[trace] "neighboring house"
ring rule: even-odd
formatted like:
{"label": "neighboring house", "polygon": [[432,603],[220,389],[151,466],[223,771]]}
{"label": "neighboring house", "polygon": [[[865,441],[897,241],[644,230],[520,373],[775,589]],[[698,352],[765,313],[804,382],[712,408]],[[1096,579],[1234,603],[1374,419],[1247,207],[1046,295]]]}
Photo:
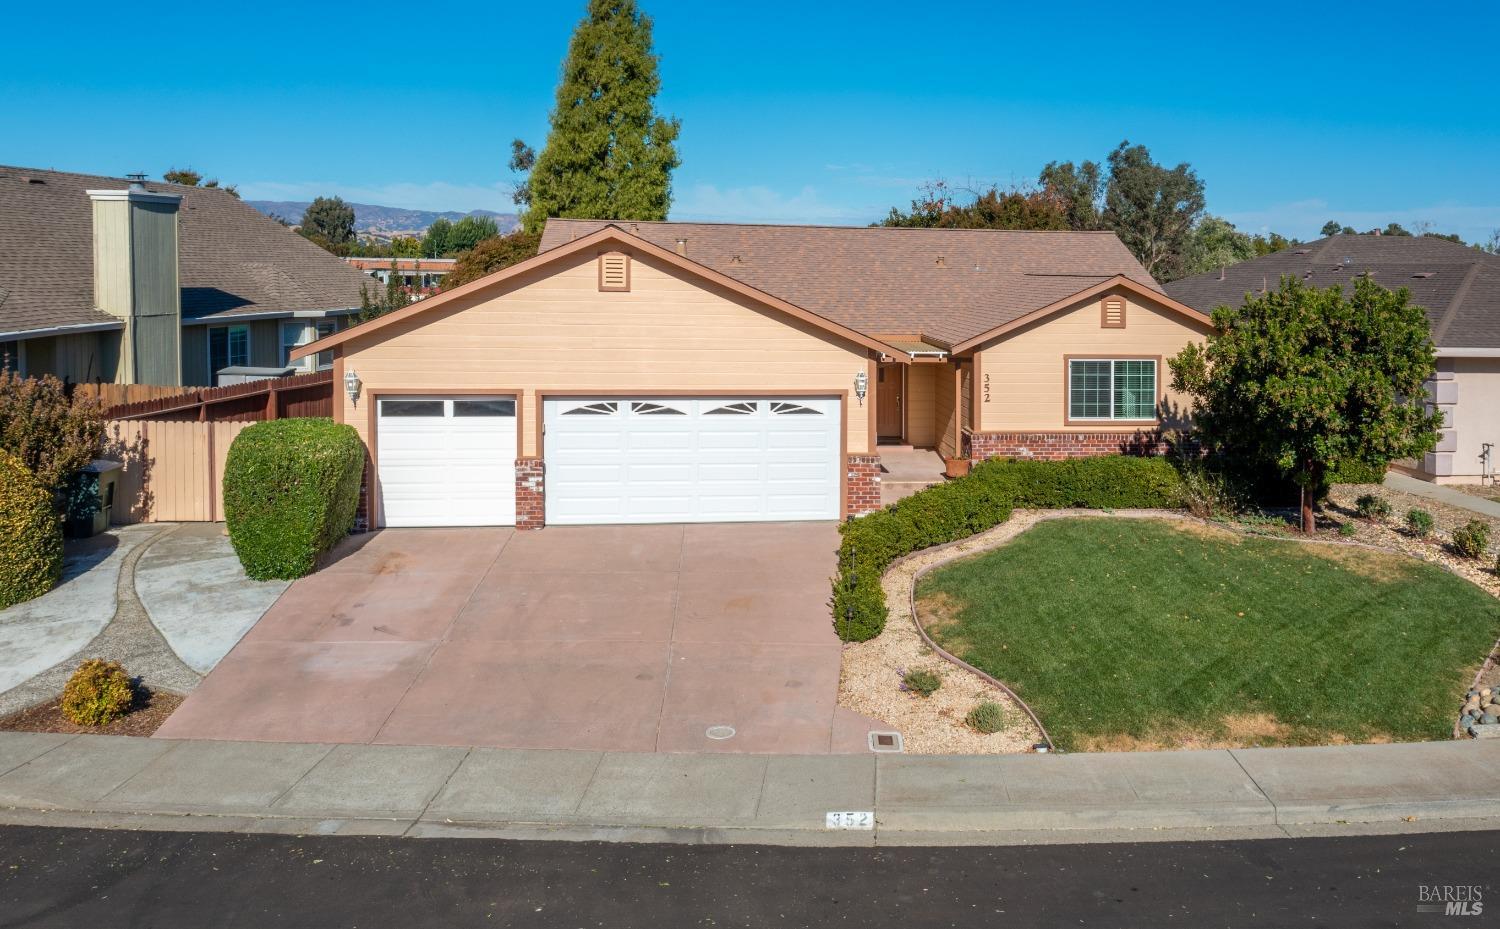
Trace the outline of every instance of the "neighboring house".
{"label": "neighboring house", "polygon": [[1166,296],[1112,233],[769,226],[551,220],[538,256],[298,350],[333,352],[336,383],[335,416],[359,430],[374,461],[366,506],[373,525],[555,524],[834,519],[878,509],[881,443],[934,447],[945,455],[1067,457],[1156,447],[1160,429],[1184,416],[1180,398],[1168,394],[1163,359],[1210,331],[1208,317]]}
{"label": "neighboring house", "polygon": [[1291,275],[1312,286],[1350,285],[1354,278],[1367,276],[1388,289],[1407,288],[1413,302],[1426,310],[1438,356],[1436,377],[1428,385],[1430,405],[1446,414],[1438,447],[1421,461],[1397,462],[1399,469],[1437,483],[1478,483],[1482,475],[1495,473],[1494,458],[1500,451],[1500,301],[1500,257],[1435,237],[1337,235],[1166,285],[1171,296],[1205,313],[1220,305],[1240,306],[1248,295],[1276,289],[1282,276]]}
{"label": "neighboring house", "polygon": [[440,287],[443,277],[453,270],[458,260],[451,258],[389,258],[347,257],[344,261],[383,284],[387,283],[393,273],[400,278],[401,285],[411,294],[433,294]]}
{"label": "neighboring house", "polygon": [[[360,272],[235,198],[226,190],[0,166],[0,355],[24,375],[54,374],[69,381],[211,386],[215,372],[230,366],[285,366],[292,349],[341,328],[347,315],[359,310],[361,289],[373,283]],[[310,371],[319,361],[311,357],[300,365]]]}

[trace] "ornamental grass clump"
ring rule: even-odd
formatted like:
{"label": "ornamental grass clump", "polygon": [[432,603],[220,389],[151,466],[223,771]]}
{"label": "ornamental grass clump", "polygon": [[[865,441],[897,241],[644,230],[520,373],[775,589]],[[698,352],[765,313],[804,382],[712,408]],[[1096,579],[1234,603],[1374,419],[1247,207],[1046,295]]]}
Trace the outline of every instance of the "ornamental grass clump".
{"label": "ornamental grass clump", "polygon": [[1489,525],[1481,520],[1473,519],[1463,526],[1453,529],[1453,544],[1456,551],[1465,557],[1475,559],[1482,558],[1488,546],[1490,531]]}
{"label": "ornamental grass clump", "polygon": [[904,673],[902,679],[903,688],[924,697],[930,696],[941,687],[941,677],[934,671],[923,669],[914,669]]}
{"label": "ornamental grass clump", "polygon": [[63,545],[61,525],[54,508],[53,495],[16,456],[0,449],[0,608],[34,599],[52,589],[62,577]]}
{"label": "ornamental grass clump", "polygon": [[136,694],[130,676],[118,662],[99,659],[84,660],[64,686],[60,707],[64,716],[77,725],[95,727],[105,725],[123,717],[129,712]]}
{"label": "ornamental grass clump", "polygon": [[982,734],[992,734],[1002,731],[1006,726],[1008,721],[1005,709],[1001,704],[993,701],[982,701],[973,708],[965,717],[965,722],[969,727]]}

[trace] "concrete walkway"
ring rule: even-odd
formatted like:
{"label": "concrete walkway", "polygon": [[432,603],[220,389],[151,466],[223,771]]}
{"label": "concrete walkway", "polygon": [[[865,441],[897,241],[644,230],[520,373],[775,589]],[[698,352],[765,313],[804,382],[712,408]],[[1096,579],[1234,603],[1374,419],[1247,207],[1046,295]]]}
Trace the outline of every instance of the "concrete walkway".
{"label": "concrete walkway", "polygon": [[[0,733],[0,822],[295,833],[526,837],[827,845],[988,844],[1057,840],[1059,832],[1232,829],[1241,834],[1309,834],[1332,823],[1374,823],[1408,830],[1412,821],[1485,819],[1500,816],[1500,740],[1290,749],[1022,756],[833,756],[666,754],[208,741]],[[830,828],[830,813],[846,813],[838,821],[865,828]]]}
{"label": "concrete walkway", "polygon": [[1385,477],[1384,486],[1399,491],[1427,498],[1456,508],[1465,509],[1475,513],[1493,518],[1500,518],[1500,503],[1456,490],[1450,487],[1425,481],[1391,470]]}

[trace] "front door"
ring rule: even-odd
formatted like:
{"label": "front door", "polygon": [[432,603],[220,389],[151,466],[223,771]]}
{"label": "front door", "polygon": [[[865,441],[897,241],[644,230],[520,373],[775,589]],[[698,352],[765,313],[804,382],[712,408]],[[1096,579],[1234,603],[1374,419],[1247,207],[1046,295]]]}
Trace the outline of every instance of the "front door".
{"label": "front door", "polygon": [[892,439],[899,441],[903,438],[903,395],[902,386],[904,366],[898,363],[881,363],[877,369],[876,402],[877,432],[879,440]]}

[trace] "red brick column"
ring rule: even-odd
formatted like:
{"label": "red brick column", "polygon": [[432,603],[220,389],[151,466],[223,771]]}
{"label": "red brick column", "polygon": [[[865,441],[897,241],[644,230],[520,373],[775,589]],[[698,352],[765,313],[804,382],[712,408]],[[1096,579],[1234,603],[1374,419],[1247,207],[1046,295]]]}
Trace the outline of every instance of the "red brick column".
{"label": "red brick column", "polygon": [[873,455],[849,455],[847,459],[847,468],[845,516],[861,516],[879,510],[882,505],[881,498],[880,457]]}
{"label": "red brick column", "polygon": [[516,482],[516,529],[521,530],[531,530],[543,528],[545,522],[544,499],[544,466],[542,458],[522,458],[515,460]]}
{"label": "red brick column", "polygon": [[367,449],[362,472],[354,523],[350,534],[368,532],[373,528],[370,513],[370,482],[371,462]]}
{"label": "red brick column", "polygon": [[1167,454],[1171,446],[1157,430],[1130,433],[1047,433],[987,432],[970,434],[969,440],[972,457],[977,460],[1000,457],[1005,458],[1052,460],[1122,454],[1149,456]]}

